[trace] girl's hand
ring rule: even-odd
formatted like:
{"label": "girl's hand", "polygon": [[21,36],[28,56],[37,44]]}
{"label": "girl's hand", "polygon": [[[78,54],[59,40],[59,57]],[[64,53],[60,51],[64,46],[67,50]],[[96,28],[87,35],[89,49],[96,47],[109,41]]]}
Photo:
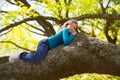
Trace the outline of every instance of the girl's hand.
{"label": "girl's hand", "polygon": [[71,31],[72,34],[75,35],[78,33],[74,30],[75,31]]}

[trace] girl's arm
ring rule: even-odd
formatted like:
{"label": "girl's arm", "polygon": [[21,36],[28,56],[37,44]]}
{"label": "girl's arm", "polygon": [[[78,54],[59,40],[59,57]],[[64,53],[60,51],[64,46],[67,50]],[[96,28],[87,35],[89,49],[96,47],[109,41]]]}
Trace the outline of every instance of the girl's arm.
{"label": "girl's arm", "polygon": [[65,45],[70,44],[70,42],[74,39],[75,35],[70,33],[69,30],[70,29],[64,29],[63,32],[63,41]]}

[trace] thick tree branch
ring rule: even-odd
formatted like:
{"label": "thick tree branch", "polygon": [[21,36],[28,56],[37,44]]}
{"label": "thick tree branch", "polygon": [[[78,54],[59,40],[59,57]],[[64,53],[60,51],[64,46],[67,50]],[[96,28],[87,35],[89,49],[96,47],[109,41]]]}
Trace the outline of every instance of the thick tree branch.
{"label": "thick tree branch", "polygon": [[10,29],[19,25],[28,21],[34,20],[34,18],[28,18],[21,21],[17,22],[16,22],[12,24],[10,24],[10,25],[5,27],[1,29],[0,28],[0,33],[2,33],[2,32]]}
{"label": "thick tree branch", "polygon": [[4,31],[9,30],[9,29],[17,26],[23,23],[26,23],[28,21],[37,20],[41,21],[39,20],[46,19],[51,19],[49,20],[53,19],[51,20],[57,20],[58,22],[58,20],[52,17],[48,17],[38,16],[39,17],[35,17],[27,18],[21,21],[17,22],[16,22],[5,27],[1,29],[0,28],[0,33],[2,33]]}
{"label": "thick tree branch", "polygon": [[109,43],[110,41],[112,44],[112,39],[109,35],[108,33],[110,25],[110,21],[109,23],[110,20],[106,20],[106,22],[104,30],[105,35]]}
{"label": "thick tree branch", "polygon": [[66,46],[62,45],[50,51],[47,56],[46,59],[39,64],[31,63],[20,60],[17,61],[13,63],[5,63],[0,65],[0,80],[13,80],[11,79],[18,80],[58,80],[61,78],[76,74],[85,73],[95,73],[110,74],[120,76],[120,46],[115,45],[110,43],[104,42],[100,40],[93,37],[91,37],[82,33],[79,33],[71,44]]}
{"label": "thick tree branch", "polygon": [[[85,14],[84,16],[84,14],[77,17],[72,17],[73,20],[74,19],[75,19],[79,21],[85,19],[90,19],[88,18],[93,19],[97,18],[102,19],[109,19],[116,20],[120,20],[120,14],[108,14],[104,13],[106,14]],[[71,18],[65,18],[67,19],[63,19],[59,21],[59,23],[63,23]]]}
{"label": "thick tree branch", "polygon": [[7,62],[8,62],[8,60],[9,56],[2,56],[4,57],[0,57],[0,64]]}
{"label": "thick tree branch", "polygon": [[117,14],[85,14],[87,15],[82,15],[78,17],[75,18],[78,20],[86,19],[89,18],[93,18],[91,19],[96,18],[105,19],[109,19],[120,20],[120,14],[116,15]]}
{"label": "thick tree branch", "polygon": [[[55,31],[51,24],[52,23],[47,22],[44,18],[43,20],[39,21],[41,20],[36,20],[41,26],[42,24],[43,29],[44,27],[45,33],[46,34],[48,35],[46,36],[50,36],[56,33],[55,32]],[[20,0],[25,6],[30,7],[31,5],[25,0]],[[40,14],[36,11],[33,12],[37,13],[38,15]],[[46,27],[46,24],[50,24],[48,25]]]}
{"label": "thick tree branch", "polygon": [[49,21],[43,20],[43,25],[48,28],[47,30],[49,31],[50,35],[50,36],[55,34],[56,33],[53,27],[53,26]]}
{"label": "thick tree branch", "polygon": [[[28,21],[37,20],[41,23],[39,24],[44,24],[42,23],[43,21],[41,20],[49,20],[56,21],[54,22],[61,24],[59,23],[64,23],[66,21],[70,19],[70,18],[59,20],[53,17],[49,17],[39,16],[37,17],[35,17],[27,18],[21,21],[17,22],[14,23],[9,25],[10,26],[3,27],[5,28],[0,29],[0,33],[1,33],[6,30],[9,30],[11,28],[16,27],[16,26],[26,22]],[[79,21],[80,20],[91,18],[91,19],[98,18],[103,19],[107,19],[120,20],[120,14],[116,15],[117,14],[85,14],[87,15],[83,15],[76,17],[72,17],[75,19]]]}
{"label": "thick tree branch", "polygon": [[104,31],[106,37],[109,43],[110,42],[116,44],[117,39],[117,32],[115,32],[116,34],[113,38],[109,35],[109,28],[111,25],[110,24],[110,20],[106,20]]}

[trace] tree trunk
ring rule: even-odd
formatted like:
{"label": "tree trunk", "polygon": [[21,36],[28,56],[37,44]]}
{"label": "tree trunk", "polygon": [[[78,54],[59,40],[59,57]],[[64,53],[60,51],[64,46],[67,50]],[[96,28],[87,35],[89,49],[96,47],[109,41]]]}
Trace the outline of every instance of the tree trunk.
{"label": "tree trunk", "polygon": [[71,44],[66,46],[62,45],[50,51],[47,56],[45,60],[40,63],[42,64],[38,64],[26,62],[22,60],[19,60],[13,63],[9,63],[9,62],[1,64],[0,65],[0,80],[57,80],[61,78],[76,74],[81,73],[95,73],[110,74],[120,76],[120,46],[115,45],[111,43],[104,42],[100,40],[82,33],[79,33]]}

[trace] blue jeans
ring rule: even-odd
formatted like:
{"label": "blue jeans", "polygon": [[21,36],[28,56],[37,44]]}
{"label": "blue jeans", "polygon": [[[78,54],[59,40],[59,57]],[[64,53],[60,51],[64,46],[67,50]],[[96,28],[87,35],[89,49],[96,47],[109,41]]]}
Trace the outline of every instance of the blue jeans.
{"label": "blue jeans", "polygon": [[47,39],[43,39],[45,40],[40,41],[37,48],[36,52],[33,54],[26,52],[21,53],[19,57],[19,58],[24,60],[30,62],[38,63],[45,59],[46,56],[49,50],[49,44]]}

